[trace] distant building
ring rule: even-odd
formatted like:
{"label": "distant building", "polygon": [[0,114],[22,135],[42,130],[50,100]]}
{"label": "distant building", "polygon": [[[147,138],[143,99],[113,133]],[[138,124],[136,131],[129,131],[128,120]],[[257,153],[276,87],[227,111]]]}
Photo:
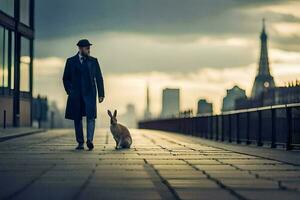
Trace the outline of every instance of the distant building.
{"label": "distant building", "polygon": [[150,96],[149,91],[149,87],[147,84],[146,93],[146,107],[144,113],[144,119],[149,119],[151,118],[150,103]]}
{"label": "distant building", "polygon": [[126,108],[126,112],[118,117],[118,120],[129,128],[136,128],[137,126],[137,119],[136,115],[135,106],[132,104],[127,104]]}
{"label": "distant building", "polygon": [[256,98],[260,96],[260,95],[265,89],[274,88],[275,86],[274,80],[270,73],[269,62],[268,58],[267,39],[267,35],[265,29],[265,22],[263,18],[263,26],[262,31],[260,37],[261,43],[260,58],[259,63],[258,74],[256,75],[252,90],[251,97],[252,98]]}
{"label": "distant building", "polygon": [[263,102],[263,106],[275,105],[286,104],[295,103],[299,103],[300,101],[300,83],[296,81],[296,83],[295,84],[291,84],[287,86],[283,87],[279,87],[271,88],[263,92],[261,96],[263,96],[261,98]]}
{"label": "distant building", "polygon": [[299,103],[300,101],[300,84],[297,80],[295,84],[289,84],[288,86],[284,87],[279,87],[271,88],[267,89],[264,91],[257,97],[253,99],[252,98],[246,99],[238,99],[236,102],[236,109],[243,109],[259,107],[275,105],[289,104],[292,103]]}
{"label": "distant building", "polygon": [[239,99],[247,99],[247,97],[245,91],[237,86],[235,86],[231,89],[227,90],[227,94],[226,95],[223,99],[222,113],[223,112],[233,110],[235,110],[236,106],[236,100]]}
{"label": "distant building", "polygon": [[[49,106],[48,116],[47,127],[50,128],[63,128],[70,127],[70,124],[68,127],[67,124],[68,124],[70,120],[66,120],[64,117],[64,112],[61,112],[57,106],[56,102],[54,101],[53,100]],[[74,126],[72,122],[71,124],[73,126]]]}
{"label": "distant building", "polygon": [[44,127],[46,127],[42,125],[45,124],[47,122],[48,118],[48,110],[49,110],[47,97],[42,97],[39,95],[38,94],[37,98],[33,98],[32,101],[32,117],[33,123],[37,122],[39,128]]}
{"label": "distant building", "polygon": [[197,108],[197,115],[206,114],[212,114],[213,112],[213,108],[212,103],[207,102],[206,99],[201,99],[198,101]]}
{"label": "distant building", "polygon": [[179,115],[180,107],[180,91],[179,89],[175,89],[167,88],[163,90],[162,99],[162,106],[161,117],[163,118],[170,117],[174,117]]}

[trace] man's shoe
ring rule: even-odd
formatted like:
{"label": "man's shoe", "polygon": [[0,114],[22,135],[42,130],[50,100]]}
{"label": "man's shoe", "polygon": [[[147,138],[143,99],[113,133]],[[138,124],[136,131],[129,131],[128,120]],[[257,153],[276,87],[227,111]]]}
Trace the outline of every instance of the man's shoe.
{"label": "man's shoe", "polygon": [[78,146],[74,149],[77,150],[84,150],[84,148],[83,144],[78,144]]}
{"label": "man's shoe", "polygon": [[89,150],[92,150],[94,147],[93,143],[91,141],[87,141],[87,148],[88,146]]}

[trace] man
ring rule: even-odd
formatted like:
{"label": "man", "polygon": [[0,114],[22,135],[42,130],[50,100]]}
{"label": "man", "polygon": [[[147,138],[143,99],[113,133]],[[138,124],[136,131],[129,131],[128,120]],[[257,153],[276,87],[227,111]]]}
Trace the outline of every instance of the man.
{"label": "man", "polygon": [[[97,58],[91,57],[90,54],[90,47],[92,44],[86,39],[81,39],[77,44],[79,50],[76,55],[67,59],[65,66],[63,77],[63,82],[65,90],[68,96],[65,115],[65,118],[68,119],[74,120],[75,133],[78,144],[76,150],[84,150],[84,141],[82,119],[83,116],[86,116],[87,128],[87,147],[91,150],[94,148],[93,141],[95,125],[95,119],[97,116],[96,93],[98,92],[98,99],[99,103],[103,102],[104,98],[104,87],[102,75],[99,64]],[[96,91],[96,84],[97,86],[97,92]]]}

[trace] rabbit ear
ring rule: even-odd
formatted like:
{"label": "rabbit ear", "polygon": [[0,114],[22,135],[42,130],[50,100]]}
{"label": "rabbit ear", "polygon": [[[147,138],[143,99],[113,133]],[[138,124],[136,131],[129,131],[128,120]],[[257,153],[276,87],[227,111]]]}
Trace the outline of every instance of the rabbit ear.
{"label": "rabbit ear", "polygon": [[109,110],[107,110],[108,115],[112,118],[113,117],[111,111]]}
{"label": "rabbit ear", "polygon": [[115,110],[113,116],[116,117],[117,115],[117,110]]}

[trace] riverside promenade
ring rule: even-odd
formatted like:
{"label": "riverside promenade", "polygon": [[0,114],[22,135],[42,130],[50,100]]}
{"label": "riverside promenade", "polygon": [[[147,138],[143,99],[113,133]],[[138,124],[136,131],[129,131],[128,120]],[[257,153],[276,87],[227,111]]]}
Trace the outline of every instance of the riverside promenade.
{"label": "riverside promenade", "polygon": [[115,143],[108,129],[96,129],[95,136],[95,149],[91,151],[75,151],[74,131],[70,129],[59,129],[4,140],[0,142],[0,199],[44,199],[65,199],[116,199],[129,200],[133,199],[140,200],[147,199],[151,200],[162,199],[205,199],[209,200],[228,199],[264,199],[280,200],[300,199],[300,154],[297,150],[289,151],[231,144],[211,141],[190,136],[186,136],[174,133],[159,131],[132,129],[133,144],[130,150],[114,150]]}

